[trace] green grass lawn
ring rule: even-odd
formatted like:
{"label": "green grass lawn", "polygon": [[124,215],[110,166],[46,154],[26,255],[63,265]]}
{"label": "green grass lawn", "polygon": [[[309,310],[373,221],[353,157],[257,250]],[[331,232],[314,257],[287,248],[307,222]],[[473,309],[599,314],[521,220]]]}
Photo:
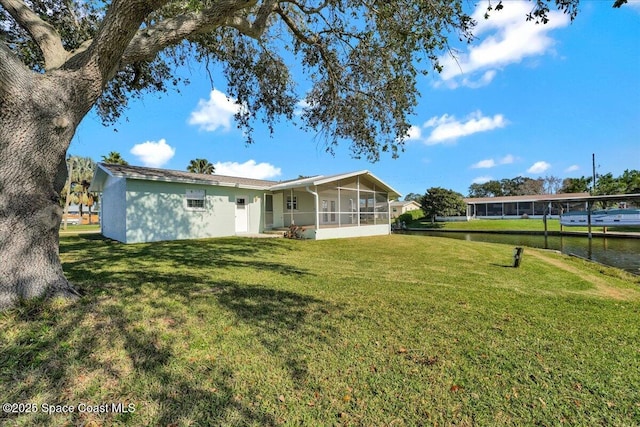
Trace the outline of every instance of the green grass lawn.
{"label": "green grass lawn", "polygon": [[[461,425],[598,425],[627,426],[640,424],[640,279],[622,272],[543,250],[526,249],[520,269],[511,268],[512,246],[406,235],[324,241],[233,238],[132,245],[124,245],[92,235],[61,236],[61,256],[65,272],[86,296],[75,302],[30,303],[0,315],[0,397],[3,402],[34,403],[39,412],[17,416],[0,413],[1,425],[129,425],[133,426],[278,425]],[[78,412],[78,404],[133,404],[133,413],[95,412]],[[77,412],[48,415],[42,413],[42,404],[73,405]]]}
{"label": "green grass lawn", "polygon": [[75,234],[79,232],[100,232],[100,224],[84,224],[82,225],[68,225],[67,230],[63,230],[62,226],[61,224],[60,231],[61,234]]}

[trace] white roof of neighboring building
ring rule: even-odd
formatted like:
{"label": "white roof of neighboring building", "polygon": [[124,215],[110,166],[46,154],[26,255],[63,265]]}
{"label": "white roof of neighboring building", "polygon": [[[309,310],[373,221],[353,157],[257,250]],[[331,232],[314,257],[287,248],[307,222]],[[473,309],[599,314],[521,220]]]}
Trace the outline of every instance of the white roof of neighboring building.
{"label": "white roof of neighboring building", "polygon": [[589,197],[589,193],[560,193],[558,194],[526,195],[510,196],[487,197],[475,198],[465,198],[464,201],[468,204],[484,203],[521,202],[550,201],[556,200],[569,201],[574,199],[579,201]]}
{"label": "white roof of neighboring building", "polygon": [[622,194],[600,195],[591,196],[589,193],[559,193],[557,194],[529,195],[515,196],[490,197],[476,198],[465,198],[464,201],[468,204],[503,203],[526,202],[583,202],[640,200],[640,194]]}

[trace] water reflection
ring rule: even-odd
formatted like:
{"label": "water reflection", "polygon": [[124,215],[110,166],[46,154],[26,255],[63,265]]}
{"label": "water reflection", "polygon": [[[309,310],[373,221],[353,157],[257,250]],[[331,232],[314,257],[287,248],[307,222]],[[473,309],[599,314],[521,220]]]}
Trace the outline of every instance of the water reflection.
{"label": "water reflection", "polygon": [[640,239],[595,237],[591,239],[577,236],[555,236],[533,235],[501,234],[470,232],[411,231],[407,234],[435,236],[460,239],[470,241],[477,241],[507,244],[517,246],[524,246],[556,250],[588,259],[604,264],[620,268],[635,274],[640,274]]}

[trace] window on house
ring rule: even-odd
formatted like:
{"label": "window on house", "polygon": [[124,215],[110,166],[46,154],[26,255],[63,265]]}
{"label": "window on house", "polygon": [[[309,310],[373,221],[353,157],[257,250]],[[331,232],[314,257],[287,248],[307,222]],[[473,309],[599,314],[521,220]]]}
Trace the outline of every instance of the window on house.
{"label": "window on house", "polygon": [[286,201],[287,210],[296,210],[298,209],[297,204],[297,196],[287,196],[287,203]]}
{"label": "window on house", "polygon": [[200,199],[187,199],[187,206],[188,208],[197,209],[204,209],[204,200]]}
{"label": "window on house", "polygon": [[186,196],[185,194],[186,204],[186,208],[189,210],[205,210],[205,190],[186,190]]}

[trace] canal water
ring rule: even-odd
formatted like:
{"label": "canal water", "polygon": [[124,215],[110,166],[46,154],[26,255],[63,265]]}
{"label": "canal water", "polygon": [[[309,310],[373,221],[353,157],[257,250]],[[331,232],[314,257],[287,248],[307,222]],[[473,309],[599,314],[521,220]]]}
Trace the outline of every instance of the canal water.
{"label": "canal water", "polygon": [[408,231],[407,234],[434,236],[460,239],[462,240],[488,242],[556,250],[569,255],[574,255],[607,265],[623,269],[636,275],[640,275],[640,239],[628,238],[594,237],[590,240],[585,236],[551,236],[545,237],[541,235],[499,234],[475,232],[449,232],[427,231]]}

